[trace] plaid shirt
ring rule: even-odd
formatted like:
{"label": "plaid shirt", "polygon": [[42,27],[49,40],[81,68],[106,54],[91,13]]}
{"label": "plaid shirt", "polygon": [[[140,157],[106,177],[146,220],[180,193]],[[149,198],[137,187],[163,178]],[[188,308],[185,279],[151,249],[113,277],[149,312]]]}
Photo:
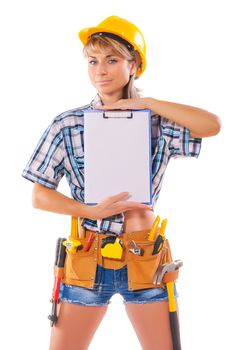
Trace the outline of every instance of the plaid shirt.
{"label": "plaid shirt", "polygon": [[[101,104],[98,95],[91,104],[62,113],[53,120],[42,136],[27,165],[22,174],[24,178],[38,183],[52,189],[56,189],[62,177],[65,175],[70,187],[72,197],[78,201],[84,203],[84,111],[94,105]],[[201,142],[201,138],[191,138],[188,129],[160,116],[156,114],[152,116],[151,124],[152,166],[152,207],[153,209],[160,193],[162,182],[166,168],[171,157],[180,157],[187,156],[196,157],[200,154]],[[101,233],[112,233],[118,235],[123,232],[124,216],[124,212],[101,220],[92,220],[86,217],[82,222],[82,226]]]}

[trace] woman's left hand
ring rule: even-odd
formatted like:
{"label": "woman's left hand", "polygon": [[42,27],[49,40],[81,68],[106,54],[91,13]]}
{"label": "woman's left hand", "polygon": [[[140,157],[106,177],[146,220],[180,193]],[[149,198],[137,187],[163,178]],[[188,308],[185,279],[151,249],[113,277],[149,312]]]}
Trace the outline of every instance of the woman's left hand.
{"label": "woman's left hand", "polygon": [[157,114],[189,129],[191,136],[200,138],[205,137],[216,135],[220,130],[221,126],[221,122],[219,118],[214,114],[202,109],[195,107],[176,103],[158,100],[150,97],[145,98],[127,99],[121,99],[114,103],[106,105],[95,107],[96,109],[105,110],[134,110],[149,109],[152,113]]}
{"label": "woman's left hand", "polygon": [[98,106],[93,107],[96,109],[105,110],[134,110],[147,109],[147,99],[145,98],[137,98],[135,99],[121,99],[114,103],[106,105]]}

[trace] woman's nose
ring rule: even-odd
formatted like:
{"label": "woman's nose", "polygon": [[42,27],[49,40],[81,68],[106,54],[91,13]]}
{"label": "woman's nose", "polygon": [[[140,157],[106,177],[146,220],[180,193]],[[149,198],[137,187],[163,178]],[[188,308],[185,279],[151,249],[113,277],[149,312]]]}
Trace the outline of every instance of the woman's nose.
{"label": "woman's nose", "polygon": [[100,75],[106,74],[107,72],[106,65],[103,61],[103,63],[99,62],[99,64],[97,66],[96,73]]}

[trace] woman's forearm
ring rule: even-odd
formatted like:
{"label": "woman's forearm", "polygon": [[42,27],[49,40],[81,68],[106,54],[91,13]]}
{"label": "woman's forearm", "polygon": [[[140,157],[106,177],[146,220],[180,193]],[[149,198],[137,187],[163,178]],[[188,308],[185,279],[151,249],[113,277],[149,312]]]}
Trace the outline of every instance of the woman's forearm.
{"label": "woman's forearm", "polygon": [[160,115],[170,120],[175,122],[180,125],[187,127],[190,131],[191,136],[196,137],[206,137],[216,135],[220,130],[221,126],[221,122],[217,116],[205,110],[199,108],[181,104],[170,102],[158,100],[151,98],[146,98],[147,107],[155,113]]}
{"label": "woman's forearm", "polygon": [[154,113],[166,118],[182,126],[187,127],[190,131],[191,136],[196,137],[206,137],[216,135],[220,131],[221,125],[220,119],[214,114],[202,109],[195,107],[172,102],[163,101],[148,97],[143,98],[131,99],[121,99],[113,103],[107,105],[101,106],[95,106],[96,109],[110,110],[113,109],[120,109],[124,110],[131,109],[143,109],[145,108],[150,110]]}
{"label": "woman's forearm", "polygon": [[90,213],[90,207],[87,205],[70,198],[59,192],[36,183],[33,188],[32,197],[32,203],[34,208],[40,209],[66,215],[84,217],[89,217]]}
{"label": "woman's forearm", "polygon": [[150,206],[134,201],[129,201],[125,200],[129,197],[129,193],[125,192],[121,192],[115,195],[110,196],[105,198],[95,205],[87,205],[70,198],[59,192],[53,189],[50,189],[35,182],[33,189],[32,196],[32,203],[34,208],[35,208],[66,215],[83,217],[91,219],[96,220],[108,217],[131,210],[151,210]]}

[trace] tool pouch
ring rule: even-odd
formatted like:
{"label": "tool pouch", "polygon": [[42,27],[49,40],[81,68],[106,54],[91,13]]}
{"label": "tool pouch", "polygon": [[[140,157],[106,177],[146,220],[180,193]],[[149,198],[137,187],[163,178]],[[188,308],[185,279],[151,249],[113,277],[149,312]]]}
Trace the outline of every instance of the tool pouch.
{"label": "tool pouch", "polygon": [[[101,253],[101,243],[103,238],[106,238],[106,235],[100,234],[95,234],[95,237],[88,251],[84,252],[84,248],[92,231],[86,230],[86,238],[79,238],[81,244],[77,249],[76,253],[73,253],[68,250],[66,252],[66,259],[64,269],[64,276],[62,280],[63,283],[94,289],[97,264],[106,268],[115,269],[119,269],[126,265],[127,265],[128,275],[128,286],[129,290],[136,290],[141,289],[163,287],[163,284],[157,285],[153,283],[154,276],[159,266],[165,263],[171,262],[172,258],[168,240],[164,241],[162,249],[157,254],[153,255],[155,241],[148,241],[148,230],[139,231],[131,233],[125,233],[122,238],[123,242],[124,250],[122,258],[119,261],[118,259],[104,258]],[[129,250],[132,240],[144,251],[142,256],[133,254]]]}
{"label": "tool pouch", "polygon": [[140,241],[136,240],[137,245],[143,249],[144,253],[142,256],[128,253],[127,263],[128,271],[128,286],[129,290],[134,290],[152,288],[160,288],[165,286],[162,284],[158,286],[153,283],[154,276],[158,268],[161,264],[167,263],[172,261],[172,257],[168,240],[164,241],[162,249],[157,254],[153,255],[152,254],[154,247],[155,241],[150,241],[146,240]]}
{"label": "tool pouch", "polygon": [[64,270],[64,276],[62,280],[63,283],[80,286],[93,289],[94,285],[96,273],[97,261],[97,242],[95,239],[87,252],[83,251],[87,243],[88,237],[85,238],[80,238],[81,245],[77,249],[76,253],[73,253],[67,250],[65,263]]}

